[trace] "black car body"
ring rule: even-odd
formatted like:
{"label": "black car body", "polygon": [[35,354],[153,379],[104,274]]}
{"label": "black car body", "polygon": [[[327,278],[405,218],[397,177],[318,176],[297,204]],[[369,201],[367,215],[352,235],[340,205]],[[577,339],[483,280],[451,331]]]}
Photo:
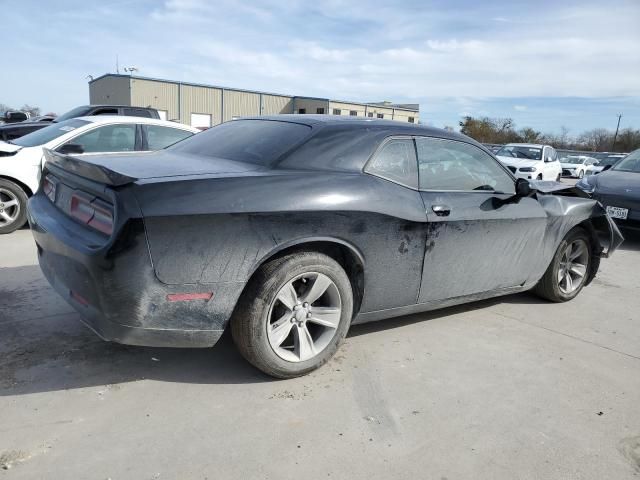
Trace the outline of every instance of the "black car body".
{"label": "black car body", "polygon": [[595,176],[584,177],[577,185],[581,189],[603,204],[618,225],[629,229],[640,230],[640,149],[631,153],[622,159],[617,160],[613,167]]}
{"label": "black car body", "polygon": [[[129,344],[162,346],[207,347],[218,341],[248,283],[265,262],[301,248],[317,250],[337,259],[348,274],[354,293],[353,324],[437,308],[530,289],[541,279],[562,238],[579,224],[595,239],[588,278],[595,276],[600,257],[614,251],[622,237],[598,204],[555,182],[539,182],[537,195],[514,196],[515,178],[485,149],[467,137],[447,131],[394,122],[341,119],[335,117],[286,115],[233,121],[211,129],[160,152],[142,155],[97,156],[88,161],[49,152],[41,189],[29,202],[29,220],[37,246],[40,265],[53,287],[77,309],[88,324],[103,338]],[[462,191],[419,188],[418,167],[410,163],[432,142],[447,142],[486,157],[507,187],[499,192],[486,185]],[[72,209],[78,195],[90,206],[74,216]],[[410,161],[399,168],[390,152],[402,152]],[[433,177],[442,182],[457,178],[451,169]]]}
{"label": "black car body", "polygon": [[160,119],[157,109],[147,107],[141,107],[110,105],[84,105],[75,108],[49,121],[40,121],[36,122],[28,120],[10,124],[0,125],[0,140],[5,141],[10,141],[48,126],[55,122],[55,123],[70,119],[84,116],[105,115],[131,116],[158,119]]}

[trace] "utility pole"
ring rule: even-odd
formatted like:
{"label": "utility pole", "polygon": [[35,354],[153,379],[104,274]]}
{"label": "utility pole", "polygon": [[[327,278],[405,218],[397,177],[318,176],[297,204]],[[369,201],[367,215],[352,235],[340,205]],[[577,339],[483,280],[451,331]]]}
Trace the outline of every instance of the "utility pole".
{"label": "utility pole", "polygon": [[615,146],[619,129],[619,128],[622,115],[621,113],[617,115],[618,117],[617,125],[613,140],[612,151],[615,151]]}

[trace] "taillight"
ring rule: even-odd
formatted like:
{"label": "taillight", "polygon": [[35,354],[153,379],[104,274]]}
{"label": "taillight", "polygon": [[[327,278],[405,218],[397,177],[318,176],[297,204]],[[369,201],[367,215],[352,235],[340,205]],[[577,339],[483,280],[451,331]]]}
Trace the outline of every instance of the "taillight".
{"label": "taillight", "polygon": [[53,178],[47,175],[44,180],[42,187],[44,192],[51,201],[55,204],[56,194],[56,184],[53,179]]}
{"label": "taillight", "polygon": [[70,212],[71,216],[83,223],[88,225],[97,230],[110,236],[113,231],[113,205],[86,194],[79,192],[72,193],[70,204]]}

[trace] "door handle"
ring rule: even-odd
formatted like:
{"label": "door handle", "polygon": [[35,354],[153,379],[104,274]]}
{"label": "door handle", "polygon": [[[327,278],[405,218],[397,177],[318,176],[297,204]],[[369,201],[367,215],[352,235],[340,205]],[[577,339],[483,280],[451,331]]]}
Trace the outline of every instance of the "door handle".
{"label": "door handle", "polygon": [[445,205],[432,205],[432,211],[438,216],[449,216],[451,209],[449,206]]}

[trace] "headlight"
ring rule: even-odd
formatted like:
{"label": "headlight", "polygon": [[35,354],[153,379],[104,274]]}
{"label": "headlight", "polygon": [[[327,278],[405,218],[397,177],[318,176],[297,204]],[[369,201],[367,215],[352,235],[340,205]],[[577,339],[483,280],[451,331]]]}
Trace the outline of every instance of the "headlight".
{"label": "headlight", "polygon": [[519,169],[519,171],[524,172],[534,172],[536,171],[536,167],[523,167]]}
{"label": "headlight", "polygon": [[585,192],[591,194],[595,191],[595,186],[590,184],[587,180],[587,179],[588,178],[584,177],[576,183],[576,186]]}

